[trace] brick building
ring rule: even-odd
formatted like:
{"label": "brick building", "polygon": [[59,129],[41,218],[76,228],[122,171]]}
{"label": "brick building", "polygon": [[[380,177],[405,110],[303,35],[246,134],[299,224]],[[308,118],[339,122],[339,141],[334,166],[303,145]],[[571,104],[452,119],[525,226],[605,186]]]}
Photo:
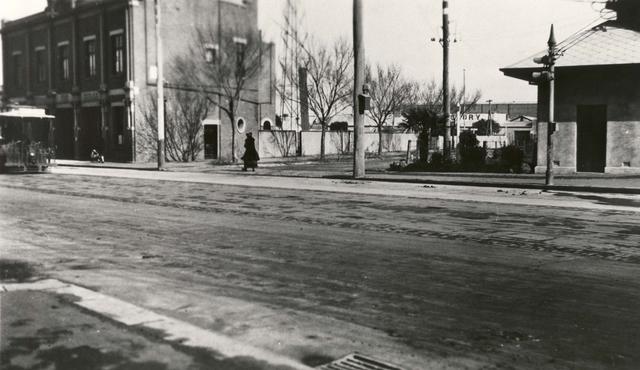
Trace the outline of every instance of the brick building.
{"label": "brick building", "polygon": [[[49,0],[47,8],[43,12],[2,24],[4,91],[4,101],[45,107],[55,117],[55,140],[58,158],[87,159],[92,148],[96,148],[105,154],[106,160],[129,162],[150,160],[153,155],[139,133],[144,127],[142,115],[149,93],[156,88],[155,8],[153,0]],[[164,66],[166,72],[173,57],[192,52],[197,28],[205,26],[218,31],[213,37],[220,37],[223,31],[237,32],[238,44],[249,35],[259,37],[257,22],[258,0],[173,0],[161,2],[163,19],[160,31],[165,51]],[[238,109],[238,116],[242,121],[238,131],[257,131],[264,121],[274,121],[273,94],[273,45],[267,45],[258,75],[247,83],[244,98]],[[227,160],[231,158],[231,125],[227,116],[218,109],[214,110],[203,122],[202,138],[206,149],[201,155],[209,158]],[[242,148],[243,135],[236,135],[236,148]],[[217,45],[202,45],[204,49]]]}
{"label": "brick building", "polygon": [[[569,172],[640,173],[640,3],[635,0],[609,0],[605,6],[618,14],[616,20],[606,20],[559,43],[558,47],[561,52],[557,60],[555,78],[555,116],[557,131],[553,134],[554,152],[554,168],[558,173]],[[546,138],[548,115],[548,85],[538,86],[538,120],[538,138]],[[527,81],[531,80],[532,72],[541,70],[540,66],[533,63],[533,56],[502,70],[505,75]],[[536,172],[546,171],[546,140],[538,140],[538,154]],[[534,56],[545,55],[544,51]]]}

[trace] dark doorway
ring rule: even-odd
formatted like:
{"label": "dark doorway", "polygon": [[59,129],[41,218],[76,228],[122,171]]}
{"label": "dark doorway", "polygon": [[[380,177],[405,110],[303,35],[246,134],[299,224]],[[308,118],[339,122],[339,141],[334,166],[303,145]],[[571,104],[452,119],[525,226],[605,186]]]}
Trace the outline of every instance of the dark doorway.
{"label": "dark doorway", "polygon": [[101,111],[99,107],[81,107],[80,122],[80,131],[79,135],[80,139],[80,153],[78,154],[79,158],[85,160],[90,158],[91,150],[95,148],[99,153],[104,154],[104,148],[101,130]]}
{"label": "dark doorway", "polygon": [[55,113],[54,128],[54,134],[55,156],[60,159],[74,159],[74,137],[73,126],[74,124],[73,109],[57,109]]}
{"label": "dark doorway", "polygon": [[125,139],[125,109],[121,106],[111,106],[111,133],[109,149],[106,154],[108,160],[119,161],[124,161],[128,160]]}
{"label": "dark doorway", "polygon": [[577,172],[604,172],[606,161],[607,123],[607,109],[606,105],[579,105],[577,108],[577,152]]}
{"label": "dark doorway", "polygon": [[205,159],[218,159],[218,125],[204,125],[204,151]]}

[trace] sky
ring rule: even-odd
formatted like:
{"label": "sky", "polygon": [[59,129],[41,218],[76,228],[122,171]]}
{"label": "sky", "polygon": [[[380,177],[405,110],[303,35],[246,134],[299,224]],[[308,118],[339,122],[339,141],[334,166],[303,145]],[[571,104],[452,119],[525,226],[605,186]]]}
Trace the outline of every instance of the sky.
{"label": "sky", "polygon": [[[554,24],[558,42],[600,18],[599,8],[587,0],[450,0],[450,29],[456,42],[451,44],[451,84],[461,86],[465,74],[467,89],[481,89],[483,100],[491,99],[495,102],[536,102],[536,89],[523,81],[505,77],[498,68],[509,66],[546,48],[550,25]],[[363,0],[364,33],[365,53],[368,64],[398,64],[408,78],[421,81],[442,80],[442,46],[437,42],[432,42],[430,38],[441,39],[441,0]],[[304,14],[304,29],[314,38],[321,42],[329,42],[340,37],[352,40],[352,0],[299,0]],[[285,0],[259,0],[259,25],[266,39],[279,43]],[[0,18],[15,19],[44,10],[47,0],[0,0]]]}

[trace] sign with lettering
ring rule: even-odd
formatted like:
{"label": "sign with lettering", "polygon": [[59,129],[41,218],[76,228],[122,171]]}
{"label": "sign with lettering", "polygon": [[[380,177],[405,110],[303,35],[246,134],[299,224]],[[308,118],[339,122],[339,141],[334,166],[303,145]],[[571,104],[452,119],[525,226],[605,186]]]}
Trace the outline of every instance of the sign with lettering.
{"label": "sign with lettering", "polygon": [[[460,128],[467,128],[472,127],[473,123],[477,122],[481,120],[488,120],[490,114],[486,113],[466,113],[468,114],[458,115],[457,120]],[[504,126],[507,120],[506,114],[502,113],[492,113],[491,118],[502,126]]]}
{"label": "sign with lettering", "polygon": [[72,95],[68,93],[61,93],[56,95],[56,103],[60,104],[71,103],[72,101]]}
{"label": "sign with lettering", "polygon": [[97,91],[90,91],[86,92],[81,92],[81,101],[84,102],[91,102],[100,101],[100,93]]}

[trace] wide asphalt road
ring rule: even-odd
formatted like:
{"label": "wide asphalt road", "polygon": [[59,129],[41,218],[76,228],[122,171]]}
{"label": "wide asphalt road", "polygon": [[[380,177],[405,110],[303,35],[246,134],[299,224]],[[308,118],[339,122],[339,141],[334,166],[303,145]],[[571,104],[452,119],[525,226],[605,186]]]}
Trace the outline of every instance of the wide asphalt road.
{"label": "wide asphalt road", "polygon": [[357,350],[408,368],[495,369],[636,369],[640,367],[640,215],[638,199],[581,195],[601,207],[558,207],[528,203],[526,198],[579,199],[570,194],[536,194],[511,190],[491,195],[517,201],[458,200],[306,190],[293,185],[291,189],[72,175],[0,176],[0,258],[30,261],[42,274],[78,284],[299,360],[313,366]]}

